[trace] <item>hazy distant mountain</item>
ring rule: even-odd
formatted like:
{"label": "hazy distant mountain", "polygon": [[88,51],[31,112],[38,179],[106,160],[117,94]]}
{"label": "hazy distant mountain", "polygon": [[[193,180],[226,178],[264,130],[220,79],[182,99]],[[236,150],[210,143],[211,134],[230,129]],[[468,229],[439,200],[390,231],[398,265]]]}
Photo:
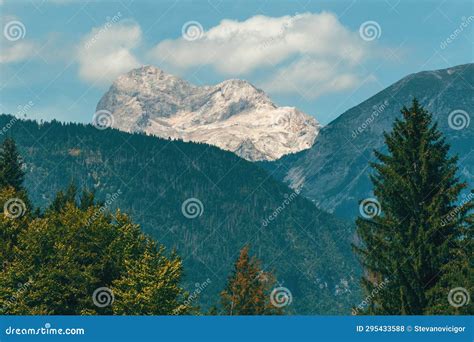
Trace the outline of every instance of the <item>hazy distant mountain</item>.
{"label": "hazy distant mountain", "polygon": [[311,147],[318,132],[320,126],[314,118],[291,107],[277,107],[263,91],[242,80],[228,80],[213,86],[196,86],[152,66],[144,66],[119,77],[113,84],[97,105],[97,110],[109,111],[113,117],[113,127],[130,132],[143,131],[160,137],[181,139],[185,141],[204,142],[231,151],[248,160],[275,160],[286,154],[297,152]]}
{"label": "hazy distant mountain", "polygon": [[219,301],[219,293],[223,288],[241,248],[246,244],[261,259],[266,270],[274,271],[279,283],[289,289],[293,296],[293,302],[287,309],[287,313],[312,314],[349,314],[351,306],[360,302],[359,282],[360,268],[350,248],[353,231],[352,226],[318,209],[309,201],[274,179],[255,164],[242,159],[231,153],[209,145],[167,140],[141,134],[131,134],[115,130],[100,130],[88,125],[53,123],[39,124],[35,122],[16,120],[10,116],[0,115],[0,127],[10,127],[7,134],[15,139],[24,158],[26,175],[25,185],[33,202],[43,208],[52,202],[53,194],[73,181],[79,186],[94,190],[98,199],[105,202],[108,210],[120,209],[141,225],[144,231],[169,248],[176,248],[184,263],[185,286],[192,294],[196,289],[195,284],[201,284],[209,278],[211,282],[199,295],[198,303],[205,309]]}
{"label": "hazy distant mountain", "polygon": [[474,122],[470,122],[474,117],[474,64],[467,64],[441,70],[421,72],[407,76],[359,105],[350,109],[321,130],[313,147],[309,150],[266,165],[275,170],[274,174],[279,178],[294,186],[302,186],[302,194],[313,200],[319,207],[342,216],[351,218],[358,214],[358,201],[371,196],[372,185],[368,176],[371,171],[369,161],[374,160],[373,150],[384,148],[383,131],[391,131],[395,118],[401,117],[400,110],[404,105],[409,106],[413,97],[417,97],[423,106],[431,112],[452,148],[451,152],[459,155],[460,177],[474,187]]}

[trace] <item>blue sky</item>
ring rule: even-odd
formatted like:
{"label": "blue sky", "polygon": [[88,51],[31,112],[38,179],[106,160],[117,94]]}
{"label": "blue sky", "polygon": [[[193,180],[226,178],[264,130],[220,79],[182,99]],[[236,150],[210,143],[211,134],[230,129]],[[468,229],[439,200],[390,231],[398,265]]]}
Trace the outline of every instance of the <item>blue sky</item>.
{"label": "blue sky", "polygon": [[302,0],[234,1],[220,0],[186,1],[142,1],[0,0],[0,15],[3,34],[0,38],[0,111],[37,119],[91,122],[98,101],[116,76],[140,65],[152,64],[196,84],[212,84],[231,78],[245,79],[266,91],[278,105],[295,106],[326,124],[351,107],[359,103],[408,74],[424,70],[439,69],[472,62],[474,58],[474,3],[470,1],[314,1]]}

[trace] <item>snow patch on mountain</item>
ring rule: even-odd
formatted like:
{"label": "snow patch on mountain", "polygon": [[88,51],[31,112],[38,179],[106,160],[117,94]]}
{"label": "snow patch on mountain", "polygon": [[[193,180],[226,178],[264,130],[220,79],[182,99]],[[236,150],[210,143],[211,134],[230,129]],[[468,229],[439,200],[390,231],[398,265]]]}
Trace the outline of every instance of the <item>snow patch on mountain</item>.
{"label": "snow patch on mountain", "polygon": [[312,146],[321,126],[314,118],[292,107],[277,107],[262,90],[243,80],[231,79],[213,86],[197,86],[152,66],[145,66],[118,77],[97,105],[97,110],[108,110],[113,116],[113,127],[130,132],[144,132],[165,138],[180,139],[185,141],[204,142],[233,152],[245,159],[253,161],[260,160],[275,160],[285,155],[307,149]]}

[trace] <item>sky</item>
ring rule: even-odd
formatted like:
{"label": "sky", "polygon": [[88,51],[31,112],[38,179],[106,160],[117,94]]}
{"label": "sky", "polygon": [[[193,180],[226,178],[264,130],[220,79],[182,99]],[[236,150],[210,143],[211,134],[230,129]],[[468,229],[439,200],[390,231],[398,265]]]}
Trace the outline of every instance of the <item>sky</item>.
{"label": "sky", "polygon": [[150,1],[129,0],[113,1],[33,0],[0,0],[0,22],[3,33],[0,37],[0,112],[41,120],[91,122],[97,103],[117,76],[142,65],[154,65],[169,73],[177,75],[196,85],[210,85],[232,78],[245,79],[266,92],[277,105],[295,107],[313,116],[325,126],[348,109],[362,102],[407,75],[421,71],[448,68],[459,64],[472,63],[474,59],[474,2],[457,0],[443,1],[411,1],[389,0],[367,1],[254,0]]}

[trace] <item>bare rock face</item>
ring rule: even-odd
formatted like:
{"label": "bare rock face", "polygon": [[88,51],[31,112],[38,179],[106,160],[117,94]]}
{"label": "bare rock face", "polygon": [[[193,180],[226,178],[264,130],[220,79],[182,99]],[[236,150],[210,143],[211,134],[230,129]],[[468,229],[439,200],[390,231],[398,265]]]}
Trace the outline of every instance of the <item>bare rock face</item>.
{"label": "bare rock face", "polygon": [[207,143],[235,153],[245,159],[253,161],[262,160],[275,160],[285,155],[311,148],[320,128],[320,124],[312,117],[292,107],[277,107],[264,92],[246,81],[233,79],[211,86],[196,86],[152,66],[145,66],[118,77],[97,105],[97,111],[106,110],[113,115],[113,127],[124,131],[133,132],[141,131],[161,137]]}

